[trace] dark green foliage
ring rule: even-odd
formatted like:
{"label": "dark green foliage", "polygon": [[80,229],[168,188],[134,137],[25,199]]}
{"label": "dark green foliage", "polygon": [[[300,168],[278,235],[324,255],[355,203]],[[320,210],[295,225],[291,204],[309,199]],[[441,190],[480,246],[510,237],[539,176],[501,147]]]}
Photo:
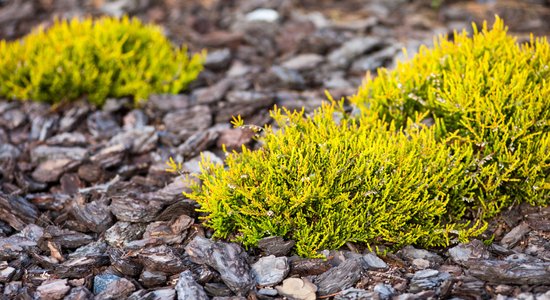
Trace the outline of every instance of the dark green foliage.
{"label": "dark green foliage", "polygon": [[121,19],[109,18],[63,21],[58,21],[46,31],[39,28],[19,41],[12,42],[0,41],[0,96],[12,99],[30,100],[54,103],[69,101],[85,96],[95,105],[102,105],[107,97],[133,97],[136,103],[145,100],[151,93],[178,93],[197,77],[202,68],[203,55],[188,56],[186,48],[176,49],[162,33],[159,27],[152,25],[144,25],[137,19],[130,19],[125,17]]}

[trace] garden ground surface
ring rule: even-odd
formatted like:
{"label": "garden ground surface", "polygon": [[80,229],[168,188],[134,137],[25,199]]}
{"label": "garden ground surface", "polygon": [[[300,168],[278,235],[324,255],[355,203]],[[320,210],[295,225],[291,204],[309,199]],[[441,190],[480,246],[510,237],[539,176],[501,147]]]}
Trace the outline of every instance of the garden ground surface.
{"label": "garden ground surface", "polygon": [[26,299],[175,299],[282,299],[285,295],[290,299],[396,299],[484,299],[489,298],[550,299],[550,209],[520,205],[494,220],[482,239],[495,238],[489,247],[480,240],[443,249],[417,249],[411,246],[381,258],[364,250],[362,245],[349,244],[339,251],[327,251],[327,260],[292,257],[292,242],[273,238],[264,240],[258,249],[244,250],[234,244],[206,239],[211,233],[201,226],[195,203],[183,197],[184,181],[165,170],[169,156],[181,161],[190,172],[197,172],[200,152],[216,160],[223,160],[222,143],[233,149],[243,144],[253,145],[250,132],[228,126],[232,116],[240,114],[248,124],[262,125],[269,121],[268,109],[274,105],[313,110],[325,99],[325,89],[336,98],[353,95],[366,72],[382,66],[391,67],[404,47],[412,55],[421,43],[431,44],[432,36],[451,32],[499,14],[519,40],[527,39],[530,31],[543,36],[550,32],[550,7],[546,1],[447,1],[436,10],[429,1],[367,1],[215,0],[195,1],[100,0],[20,1],[0,1],[0,38],[15,39],[37,24],[50,25],[54,17],[127,13],[162,25],[173,42],[187,44],[191,51],[209,50],[204,72],[183,95],[154,96],[141,108],[129,109],[130,99],[112,99],[99,111],[82,101],[56,107],[41,104],[0,101],[0,297]]}

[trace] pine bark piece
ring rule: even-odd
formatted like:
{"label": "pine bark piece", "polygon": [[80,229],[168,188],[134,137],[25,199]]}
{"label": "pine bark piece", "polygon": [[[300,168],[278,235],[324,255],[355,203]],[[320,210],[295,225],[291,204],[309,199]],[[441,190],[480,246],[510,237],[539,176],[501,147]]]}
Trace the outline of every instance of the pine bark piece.
{"label": "pine bark piece", "polygon": [[318,288],[318,294],[321,296],[332,294],[344,289],[346,289],[352,286],[360,279],[363,268],[361,258],[354,259],[350,259],[318,276],[314,281]]}
{"label": "pine bark piece", "polygon": [[186,268],[180,256],[173,248],[163,245],[160,246],[146,249],[140,252],[138,256],[140,261],[145,268],[150,271],[157,271],[162,272],[168,274],[175,274],[181,272]]}
{"label": "pine bark piece", "polygon": [[21,197],[14,195],[10,196],[2,193],[0,193],[0,220],[2,220],[18,231],[21,231],[27,224],[34,223],[38,216],[38,211],[36,207],[25,199]]}
{"label": "pine bark piece", "polygon": [[197,236],[185,248],[186,252],[196,263],[208,265],[219,272],[224,283],[235,293],[240,296],[247,295],[254,285],[254,281],[250,273],[250,267],[247,262],[248,256],[239,245],[232,243],[214,242],[203,237]]}
{"label": "pine bark piece", "polygon": [[74,201],[71,202],[71,213],[75,218],[78,221],[86,226],[91,232],[101,233],[107,230],[114,223],[114,219],[107,204],[101,200],[97,200],[89,203],[85,203],[85,200],[82,194],[79,194]]}
{"label": "pine bark piece", "polygon": [[199,300],[208,300],[209,298],[204,290],[202,286],[195,282],[192,276],[192,272],[188,270],[181,273],[175,288],[177,293],[178,300],[194,299]]}
{"label": "pine bark piece", "polygon": [[53,300],[58,299],[62,299],[67,293],[70,289],[67,279],[57,279],[59,280],[46,281],[39,286],[36,291],[35,296],[38,299],[49,299]]}
{"label": "pine bark piece", "polygon": [[484,281],[501,284],[530,285],[550,285],[550,262],[522,263],[518,263],[502,261],[483,260],[471,265],[469,269],[469,274]]}

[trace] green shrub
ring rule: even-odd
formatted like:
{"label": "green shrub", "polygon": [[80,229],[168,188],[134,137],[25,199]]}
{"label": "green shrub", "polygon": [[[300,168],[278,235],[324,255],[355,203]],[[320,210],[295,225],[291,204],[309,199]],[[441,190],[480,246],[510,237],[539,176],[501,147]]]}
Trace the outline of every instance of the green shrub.
{"label": "green shrub", "polygon": [[[471,39],[464,33],[455,35],[454,42],[440,40],[432,51],[424,49],[411,61],[400,64],[395,71],[380,70],[377,78],[366,82],[351,102],[357,109],[347,114],[341,104],[324,105],[312,115],[275,109],[272,114],[278,129],[266,127],[261,149],[230,153],[226,159],[226,167],[203,161],[199,183],[186,195],[200,203],[206,226],[213,228],[216,237],[233,239],[253,246],[263,237],[275,235],[295,240],[298,255],[313,257],[322,249],[335,249],[350,241],[370,244],[444,246],[457,239],[463,241],[484,231],[487,219],[504,208],[523,201],[539,205],[548,205],[550,153],[549,122],[550,90],[547,83],[548,44],[543,40],[537,40],[527,45],[517,46],[513,38],[508,37],[501,20],[497,20],[492,30],[476,31]],[[426,125],[431,117],[434,125]]]}
{"label": "green shrub", "polygon": [[476,178],[478,188],[475,195],[471,197],[471,210],[491,216],[499,212],[502,208],[525,201],[533,205],[547,205],[549,200],[550,138],[550,46],[545,38],[531,39],[530,43],[518,45],[515,39],[507,34],[502,20],[497,17],[492,29],[488,31],[486,22],[481,32],[474,27],[474,34],[471,38],[465,33],[455,34],[452,42],[440,37],[432,51],[424,47],[411,61],[399,64],[394,71],[379,70],[377,79],[367,81],[351,101],[363,109],[367,109],[377,114],[387,122],[393,122],[399,127],[405,126],[408,118],[420,113],[427,113],[427,118],[435,119],[438,140],[447,143],[460,143],[473,149],[478,167],[464,175]]}
{"label": "green shrub", "polygon": [[48,31],[40,27],[19,41],[10,42],[0,41],[0,96],[11,99],[32,100],[53,103],[68,101],[84,96],[91,102],[97,105],[102,105],[107,97],[133,97],[136,103],[145,100],[152,93],[178,93],[197,77],[202,68],[204,55],[188,56],[186,48],[177,49],[166,38],[159,27],[152,25],[143,25],[137,18],[130,19],[126,17],[119,19],[105,17],[94,21],[90,19],[65,21],[57,21]]}

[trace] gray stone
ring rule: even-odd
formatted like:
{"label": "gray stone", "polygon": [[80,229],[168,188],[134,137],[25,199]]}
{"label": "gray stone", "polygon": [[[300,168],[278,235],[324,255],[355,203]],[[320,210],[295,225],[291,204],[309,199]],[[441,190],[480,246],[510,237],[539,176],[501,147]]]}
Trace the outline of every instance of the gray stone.
{"label": "gray stone", "polygon": [[383,270],[388,269],[388,265],[374,253],[368,253],[363,256],[363,259],[366,269],[379,270]]}
{"label": "gray stone", "polygon": [[276,11],[272,9],[268,9],[260,8],[246,14],[245,19],[250,22],[259,22],[257,21],[264,22],[273,23],[278,21],[279,17],[279,13]]}
{"label": "gray stone", "polygon": [[209,298],[203,288],[203,287],[194,281],[191,271],[188,270],[181,273],[179,277],[175,288],[177,294],[178,300],[186,300],[190,299],[203,300],[208,300]]}
{"label": "gray stone", "polygon": [[276,257],[273,255],[268,256],[260,258],[257,262],[252,265],[251,268],[252,275],[256,281],[257,284],[261,286],[272,286],[277,284],[281,282],[287,275],[289,271],[289,265],[286,257]]}
{"label": "gray stone", "polygon": [[121,279],[122,278],[118,276],[113,274],[101,274],[95,276],[94,279],[93,289],[93,293],[97,295],[98,294],[104,291],[111,282],[117,281]]}

